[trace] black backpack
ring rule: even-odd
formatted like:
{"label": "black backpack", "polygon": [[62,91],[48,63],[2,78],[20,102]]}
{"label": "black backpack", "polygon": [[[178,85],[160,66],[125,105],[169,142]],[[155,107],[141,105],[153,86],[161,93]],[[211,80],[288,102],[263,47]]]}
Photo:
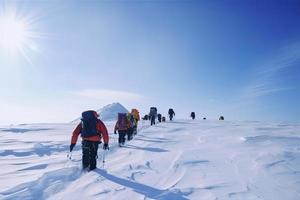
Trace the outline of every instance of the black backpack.
{"label": "black backpack", "polygon": [[156,116],[157,114],[157,108],[156,107],[152,107],[151,106],[149,115],[152,116]]}
{"label": "black backpack", "polygon": [[82,113],[81,124],[82,124],[81,137],[89,137],[94,136],[98,134],[96,126],[98,120],[94,112],[96,111],[89,110],[91,111],[86,111]]}

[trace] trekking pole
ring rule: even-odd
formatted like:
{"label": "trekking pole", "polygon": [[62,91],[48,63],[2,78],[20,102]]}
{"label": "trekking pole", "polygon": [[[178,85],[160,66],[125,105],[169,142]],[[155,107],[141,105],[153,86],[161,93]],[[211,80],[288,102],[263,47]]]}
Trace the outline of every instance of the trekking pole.
{"label": "trekking pole", "polygon": [[105,151],[107,150],[103,150],[103,154],[102,158],[103,168],[104,170],[105,164],[105,153],[106,155]]}
{"label": "trekking pole", "polygon": [[70,161],[72,158],[72,152],[70,152],[67,154],[67,159],[68,157]]}

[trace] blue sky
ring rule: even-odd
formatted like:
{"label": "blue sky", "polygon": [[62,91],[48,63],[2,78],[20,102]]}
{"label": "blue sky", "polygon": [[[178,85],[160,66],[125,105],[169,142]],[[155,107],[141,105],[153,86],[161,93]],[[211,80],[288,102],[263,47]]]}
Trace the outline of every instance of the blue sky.
{"label": "blue sky", "polygon": [[21,50],[13,53],[6,46],[0,45],[0,107],[1,113],[0,124],[40,122],[67,122],[77,117],[84,109],[97,109],[111,102],[120,102],[128,108],[137,107],[145,114],[151,106],[157,106],[159,111],[165,115],[169,107],[173,107],[178,117],[188,117],[191,111],[195,111],[198,117],[216,119],[223,114],[227,120],[251,120],[300,122],[300,2],[295,0],[281,1],[179,1],[57,1],[0,1],[0,19],[5,17],[8,13],[14,13],[16,19],[29,22],[27,28],[32,34]]}

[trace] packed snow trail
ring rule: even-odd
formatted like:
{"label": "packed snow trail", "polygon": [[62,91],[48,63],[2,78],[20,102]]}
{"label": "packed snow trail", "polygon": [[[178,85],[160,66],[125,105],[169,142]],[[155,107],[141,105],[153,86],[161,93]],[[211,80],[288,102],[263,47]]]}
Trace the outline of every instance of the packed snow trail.
{"label": "packed snow trail", "polygon": [[66,157],[74,124],[49,124],[23,125],[11,127],[3,127],[0,131],[0,199],[128,199],[181,199],[209,200],[214,199],[240,199],[293,200],[300,199],[300,124],[281,124],[254,122],[198,121],[181,120],[172,122],[162,123],[149,127],[149,120],[140,124],[138,135],[131,141],[127,142],[125,147],[117,148],[117,135],[113,135],[113,123],[107,123],[111,138],[110,143],[111,149],[106,155],[105,169],[102,169],[102,148],[99,149],[98,169],[88,173],[81,171],[81,155],[80,142],[76,147],[71,161]]}

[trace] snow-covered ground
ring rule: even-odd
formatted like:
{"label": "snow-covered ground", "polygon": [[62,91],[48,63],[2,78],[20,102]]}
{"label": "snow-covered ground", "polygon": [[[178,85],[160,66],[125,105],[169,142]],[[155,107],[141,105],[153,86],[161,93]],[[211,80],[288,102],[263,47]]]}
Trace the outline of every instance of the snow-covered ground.
{"label": "snow-covered ground", "polygon": [[251,200],[255,199],[278,200],[300,200],[300,124],[248,122],[208,121],[177,120],[173,122],[161,123],[151,127],[148,122],[140,123],[138,135],[123,148],[119,148],[116,143],[118,136],[113,134],[113,123],[107,123],[111,139],[110,143],[111,149],[105,156],[106,162],[103,170],[102,156],[104,151],[99,148],[98,169],[88,172],[81,172],[81,156],[80,141],[76,146],[70,161],[67,157],[71,133],[75,124],[28,124],[0,128],[0,199],[99,199],[133,200],[138,199],[164,199],[168,200],[183,199],[207,200],[214,199],[232,199]]}

